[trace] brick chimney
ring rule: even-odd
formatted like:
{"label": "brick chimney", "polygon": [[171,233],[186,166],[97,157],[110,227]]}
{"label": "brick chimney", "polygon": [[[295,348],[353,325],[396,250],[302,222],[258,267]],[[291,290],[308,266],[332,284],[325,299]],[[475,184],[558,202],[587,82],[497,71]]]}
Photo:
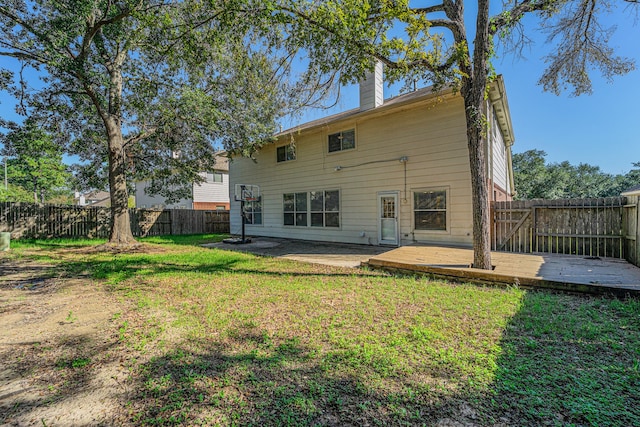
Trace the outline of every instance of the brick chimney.
{"label": "brick chimney", "polygon": [[374,70],[366,74],[364,80],[361,81],[359,85],[360,89],[360,110],[364,111],[372,109],[382,105],[384,101],[383,90],[383,66],[381,62],[377,60]]}

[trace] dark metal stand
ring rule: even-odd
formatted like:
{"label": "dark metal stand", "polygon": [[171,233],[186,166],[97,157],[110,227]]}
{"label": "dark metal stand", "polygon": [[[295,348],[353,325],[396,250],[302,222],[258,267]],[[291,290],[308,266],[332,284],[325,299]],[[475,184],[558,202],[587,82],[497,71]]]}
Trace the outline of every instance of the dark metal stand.
{"label": "dark metal stand", "polygon": [[229,244],[242,244],[251,243],[251,238],[246,238],[245,229],[246,220],[245,211],[244,207],[245,203],[244,199],[241,199],[241,203],[240,207],[241,213],[241,222],[242,226],[241,230],[241,239],[235,238],[224,239],[223,242]]}

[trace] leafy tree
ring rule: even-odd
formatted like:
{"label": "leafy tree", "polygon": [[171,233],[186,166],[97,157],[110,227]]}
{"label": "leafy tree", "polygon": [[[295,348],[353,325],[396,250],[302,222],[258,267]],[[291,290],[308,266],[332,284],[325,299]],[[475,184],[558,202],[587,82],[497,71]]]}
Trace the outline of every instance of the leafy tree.
{"label": "leafy tree", "polygon": [[610,3],[598,0],[507,0],[497,14],[490,16],[489,0],[472,2],[476,10],[473,34],[467,31],[464,0],[437,0],[422,6],[415,6],[407,0],[392,1],[330,0],[321,2],[300,0],[247,1],[255,15],[262,14],[268,24],[274,27],[276,23],[285,28],[288,37],[282,42],[291,52],[301,47],[308,58],[310,72],[329,75],[338,70],[340,83],[354,82],[362,78],[367,70],[373,69],[375,59],[386,65],[386,75],[389,81],[404,80],[410,84],[417,81],[430,82],[438,88],[448,83],[459,90],[464,100],[472,184],[474,264],[478,268],[491,269],[489,233],[488,182],[485,167],[486,157],[484,139],[485,122],[483,109],[487,86],[495,74],[490,62],[494,54],[494,38],[499,34],[509,47],[518,47],[526,40],[521,23],[526,14],[537,14],[543,27],[548,33],[553,52],[547,59],[548,67],[540,81],[544,89],[557,93],[571,86],[575,95],[591,92],[591,84],[587,72],[596,67],[607,79],[633,70],[632,61],[614,55],[607,43],[611,31],[602,26],[598,18],[612,7]]}
{"label": "leafy tree", "polygon": [[550,182],[549,175],[545,160],[546,153],[541,150],[530,150],[523,153],[513,153],[512,158],[514,177],[514,184],[517,191],[517,198],[524,199],[537,199],[550,198],[550,188],[557,187]]}
{"label": "leafy tree", "polygon": [[629,172],[624,175],[620,175],[616,176],[616,189],[617,195],[627,190],[640,186],[640,162],[633,162],[633,168]]}
{"label": "leafy tree", "polygon": [[523,153],[515,153],[513,157],[514,179],[518,199],[551,199],[609,197],[618,196],[624,190],[640,184],[640,163],[634,163],[634,169],[624,175],[613,175],[602,172],[600,167],[582,163],[576,166],[572,165],[567,161],[548,164],[546,160],[546,153],[541,150],[530,150]]}
{"label": "leafy tree", "polygon": [[52,136],[39,127],[31,120],[27,119],[23,126],[14,129],[0,138],[4,146],[1,154],[8,156],[7,165],[7,172],[8,178],[11,183],[32,193],[31,201],[36,203],[43,202],[48,195],[64,186],[69,180],[71,176],[62,160],[62,149],[54,143]]}
{"label": "leafy tree", "polygon": [[33,195],[28,191],[18,186],[9,183],[7,189],[5,189],[4,185],[0,186],[0,202],[33,202]]}
{"label": "leafy tree", "polygon": [[23,65],[42,70],[43,89],[29,92],[26,83],[21,80],[13,86],[13,95],[21,97],[39,122],[56,130],[60,143],[82,160],[79,177],[89,177],[87,186],[101,188],[107,179],[111,197],[112,225],[109,244],[120,245],[135,244],[129,223],[127,178],[151,179],[159,192],[173,185],[200,179],[196,172],[214,167],[213,141],[222,142],[227,148],[241,150],[266,141],[273,134],[274,122],[283,101],[279,94],[272,60],[256,48],[250,47],[252,41],[244,26],[227,21],[223,2],[212,3],[205,16],[201,13],[204,5],[198,1],[123,0],[116,2],[105,0],[39,0],[35,2],[13,0],[0,2],[0,55],[18,58]]}

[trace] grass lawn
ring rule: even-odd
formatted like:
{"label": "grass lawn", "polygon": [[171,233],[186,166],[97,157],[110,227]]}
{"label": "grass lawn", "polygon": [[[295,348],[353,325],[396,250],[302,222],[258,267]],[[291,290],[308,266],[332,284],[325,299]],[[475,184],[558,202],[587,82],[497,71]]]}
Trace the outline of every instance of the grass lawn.
{"label": "grass lawn", "polygon": [[213,235],[146,239],[146,252],[107,254],[89,250],[95,241],[14,242],[10,257],[55,263],[55,272],[64,276],[90,275],[121,299],[124,308],[114,325],[120,344],[126,349],[129,378],[128,422],[138,425],[503,425],[574,425],[623,426],[640,425],[640,302],[509,289],[487,288],[408,277],[396,277],[376,272],[320,266],[195,246],[221,238]]}

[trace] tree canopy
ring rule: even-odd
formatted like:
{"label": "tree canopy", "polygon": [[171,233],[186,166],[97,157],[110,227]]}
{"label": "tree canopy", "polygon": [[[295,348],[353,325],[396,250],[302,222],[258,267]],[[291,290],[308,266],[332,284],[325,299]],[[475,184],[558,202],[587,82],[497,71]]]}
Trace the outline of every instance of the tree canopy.
{"label": "tree canopy", "polygon": [[[254,45],[249,25],[228,22],[224,3],[210,4],[193,1],[126,0],[118,2],[103,0],[41,0],[34,2],[17,0],[0,3],[0,55],[17,58],[26,66],[41,70],[42,89],[33,90],[20,78],[11,85],[12,91],[39,124],[53,130],[59,144],[80,157],[82,164],[77,173],[92,187],[103,187],[106,179],[111,195],[112,217],[111,244],[131,244],[135,242],[131,234],[127,206],[128,194],[127,181],[148,179],[159,192],[201,179],[197,172],[214,168],[215,141],[231,151],[250,152],[252,147],[268,141],[275,129],[275,122],[284,101],[277,76],[278,62],[266,54],[259,40]],[[5,69],[2,82],[7,83]]]}
{"label": "tree canopy", "polygon": [[554,199],[577,198],[612,197],[618,196],[624,191],[640,184],[640,162],[633,163],[633,168],[628,173],[615,175],[605,173],[597,166],[582,163],[578,165],[573,165],[566,161],[558,163],[546,163],[546,152],[540,150],[531,150],[513,155],[514,179],[518,199]]}

